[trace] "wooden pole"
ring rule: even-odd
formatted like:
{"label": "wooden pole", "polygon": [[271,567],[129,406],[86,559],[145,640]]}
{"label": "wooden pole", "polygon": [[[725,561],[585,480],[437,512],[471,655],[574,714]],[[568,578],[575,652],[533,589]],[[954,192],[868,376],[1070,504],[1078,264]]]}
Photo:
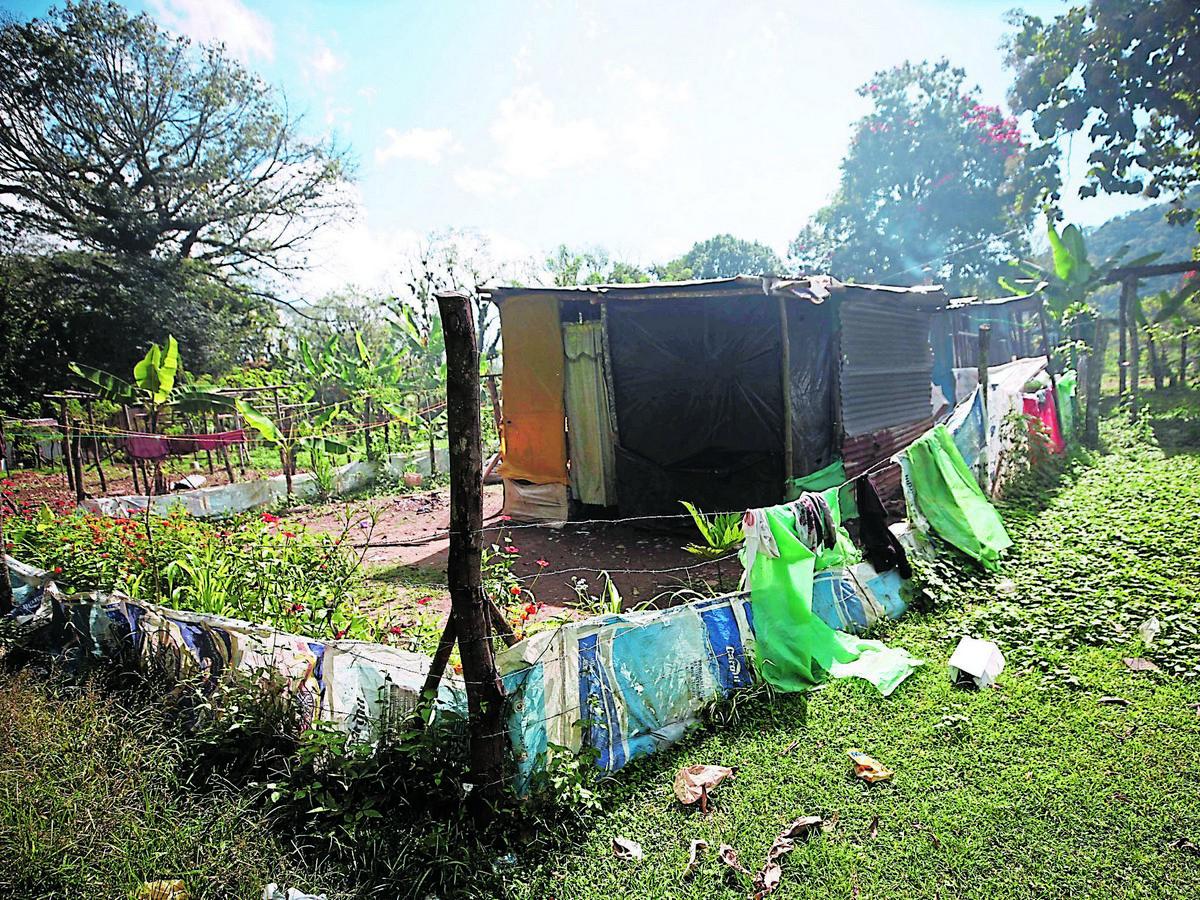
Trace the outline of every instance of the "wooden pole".
{"label": "wooden pole", "polygon": [[74,461],[73,442],[68,411],[67,401],[63,400],[60,409],[62,418],[63,450],[63,461],[66,472],[68,488],[73,491],[78,501],[82,501],[84,497],[83,485],[79,482]]}
{"label": "wooden pole", "polygon": [[1055,418],[1060,435],[1065,442],[1066,435],[1064,431],[1057,389],[1056,368],[1048,336],[1048,331],[1043,302],[1038,308],[1038,321],[1043,343],[1043,348],[1047,361],[1047,371],[1050,382]]}
{"label": "wooden pole", "polygon": [[470,300],[464,293],[450,292],[436,296],[445,336],[447,375],[446,391],[450,460],[450,507],[448,577],[452,608],[466,685],[469,719],[468,725],[470,761],[476,815],[486,815],[489,805],[503,790],[506,743],[503,692],[493,654],[491,622],[481,576],[482,538],[482,472],[479,373],[479,354]]}
{"label": "wooden pole", "polygon": [[[127,449],[127,455],[131,470],[133,485],[133,491],[135,495],[141,493],[139,485],[137,460],[133,457],[132,452]],[[122,406],[123,416],[127,433],[133,433],[133,422],[131,412],[127,406]]]}
{"label": "wooden pole", "polygon": [[[213,456],[211,449],[205,449],[206,459],[210,475],[215,474],[215,470]],[[204,432],[208,433],[210,431],[208,413],[204,410],[201,414],[201,418]],[[215,424],[217,420],[215,412],[213,418],[214,426],[213,430],[215,430]]]}
{"label": "wooden pole", "polygon": [[[292,484],[291,471],[287,452],[282,445],[279,449],[279,455],[286,483],[286,492],[289,499],[292,494]],[[283,418],[278,387],[273,390],[273,396],[276,421],[276,427],[281,430],[286,430]]]}
{"label": "wooden pole", "polygon": [[1099,405],[1108,334],[1107,322],[1097,314],[1092,344],[1092,350],[1088,361],[1085,406],[1084,440],[1087,447],[1095,450],[1099,444]]}
{"label": "wooden pole", "polygon": [[86,402],[87,415],[89,424],[92,434],[92,442],[95,455],[95,463],[102,493],[107,494],[108,492],[105,473],[104,473],[101,460],[101,452],[99,440],[97,433],[94,412],[94,407],[91,401]]}
{"label": "wooden pole", "polygon": [[[1137,322],[1131,319],[1129,323],[1130,363],[1130,376],[1129,380],[1130,398],[1130,422],[1135,424],[1138,420],[1138,399],[1140,376],[1140,335]],[[1132,307],[1136,289],[1136,282],[1133,282],[1133,289],[1130,294],[1130,303]]]}
{"label": "wooden pole", "polygon": [[1123,401],[1127,388],[1127,331],[1130,298],[1134,289],[1134,283],[1132,279],[1127,279],[1123,282],[1119,301],[1118,326],[1119,347],[1118,352],[1118,377],[1119,381],[1118,398]]}
{"label": "wooden pole", "polygon": [[988,431],[989,380],[990,324],[981,324],[978,328],[978,386],[982,407],[983,439],[976,463],[977,469],[977,479],[982,489],[986,492],[989,488]]}
{"label": "wooden pole", "polygon": [[365,445],[365,454],[368,461],[373,459],[371,432],[372,404],[370,396],[364,400],[363,425],[363,430]]}
{"label": "wooden pole", "polygon": [[794,472],[793,408],[791,386],[791,360],[787,308],[787,302],[781,294],[777,299],[780,323],[781,374],[784,450],[784,467],[785,491],[790,491]]}

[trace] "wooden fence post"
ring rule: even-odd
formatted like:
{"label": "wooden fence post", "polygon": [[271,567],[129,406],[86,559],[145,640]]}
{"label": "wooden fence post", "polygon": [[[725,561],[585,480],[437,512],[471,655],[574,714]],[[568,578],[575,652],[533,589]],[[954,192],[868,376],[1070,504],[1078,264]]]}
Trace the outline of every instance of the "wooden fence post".
{"label": "wooden fence post", "polygon": [[468,702],[470,757],[476,815],[484,815],[503,789],[506,742],[503,693],[493,653],[492,624],[482,584],[482,476],[479,365],[479,352],[469,296],[455,291],[436,296],[445,336],[447,376],[446,391],[450,460],[450,506],[448,576],[454,627],[459,645]]}
{"label": "wooden fence post", "polygon": [[1125,279],[1122,283],[1119,305],[1118,318],[1118,335],[1119,339],[1118,360],[1118,377],[1119,381],[1118,394],[1119,400],[1124,400],[1127,387],[1127,339],[1130,296],[1135,285],[1131,279]]}
{"label": "wooden fence post", "polygon": [[1099,405],[1106,354],[1106,347],[1108,336],[1107,322],[1097,313],[1091,352],[1088,362],[1085,407],[1084,440],[1087,447],[1095,450],[1099,444]]}
{"label": "wooden fence post", "polygon": [[990,324],[981,324],[978,328],[978,383],[982,406],[983,439],[977,460],[977,478],[982,489],[986,492],[989,488],[988,434],[989,428],[989,367],[990,345]]}
{"label": "wooden fence post", "polygon": [[1059,399],[1057,389],[1056,367],[1050,344],[1043,302],[1038,308],[1038,322],[1042,338],[1043,348],[1047,362],[1047,369],[1055,414],[1055,418],[1059,432],[1065,442],[1066,436],[1063,426],[1062,412],[1059,407]]}
{"label": "wooden fence post", "polygon": [[[1138,420],[1138,396],[1140,377],[1140,340],[1139,327],[1136,319],[1132,319],[1128,323],[1129,327],[1130,365],[1129,387],[1130,391],[1130,422],[1136,424]],[[1127,279],[1126,284],[1130,285],[1129,294],[1129,302],[1131,306],[1136,295],[1136,279]]]}

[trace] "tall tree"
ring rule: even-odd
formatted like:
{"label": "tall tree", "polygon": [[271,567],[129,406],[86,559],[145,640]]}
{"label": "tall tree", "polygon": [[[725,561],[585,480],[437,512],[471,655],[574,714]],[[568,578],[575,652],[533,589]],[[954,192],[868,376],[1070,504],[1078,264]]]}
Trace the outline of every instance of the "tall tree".
{"label": "tall tree", "polygon": [[1179,201],[1168,217],[1181,222],[1195,217],[1195,202],[1187,202],[1186,193],[1200,178],[1200,8],[1185,0],[1140,0],[1136,2],[1090,1],[1047,21],[1018,11],[1012,18],[1016,32],[1007,40],[1007,61],[1016,76],[1010,93],[1014,108],[1030,111],[1038,142],[1029,153],[1029,164],[1042,167],[1054,200],[1061,186],[1058,170],[1063,137],[1084,132],[1093,142],[1089,169],[1079,195],[1086,197],[1101,192],[1166,197]]}
{"label": "tall tree", "polygon": [[878,73],[857,92],[871,102],[872,110],[856,123],[848,153],[842,164],[840,186],[831,203],[819,211],[790,246],[791,257],[806,271],[829,272],[845,280],[910,284],[932,278],[961,293],[991,287],[1006,269],[1004,260],[1024,254],[1037,182],[1025,171],[1024,146],[1016,121],[998,107],[981,103],[978,88],[967,87],[965,72],[945,61],[909,63]]}
{"label": "tall tree", "polygon": [[69,386],[68,361],[122,372],[131,370],[152,342],[161,342],[167,334],[175,335],[194,372],[210,374],[263,355],[265,337],[279,321],[275,308],[251,290],[214,278],[205,264],[192,260],[135,259],[106,253],[61,251],[43,254],[0,254],[0,410],[33,415],[43,394]]}
{"label": "tall tree", "polygon": [[771,275],[784,273],[784,265],[773,249],[762,243],[737,238],[730,234],[720,234],[706,240],[696,242],[686,254],[663,265],[654,267],[654,275],[665,280],[682,280],[732,277],[740,274],[755,275]]}
{"label": "tall tree", "polygon": [[574,286],[578,285],[643,283],[650,280],[649,274],[639,266],[624,261],[612,259],[608,252],[602,248],[574,250],[562,243],[546,260],[545,264],[555,286]]}
{"label": "tall tree", "polygon": [[344,207],[335,186],[346,172],[344,155],[329,143],[306,141],[276,92],[217,47],[193,47],[186,38],[171,36],[145,14],[132,16],[118,4],[84,0],[25,23],[11,22],[0,29],[0,199],[0,214],[11,228],[58,243],[129,256],[199,260],[223,276],[295,268],[308,237]]}

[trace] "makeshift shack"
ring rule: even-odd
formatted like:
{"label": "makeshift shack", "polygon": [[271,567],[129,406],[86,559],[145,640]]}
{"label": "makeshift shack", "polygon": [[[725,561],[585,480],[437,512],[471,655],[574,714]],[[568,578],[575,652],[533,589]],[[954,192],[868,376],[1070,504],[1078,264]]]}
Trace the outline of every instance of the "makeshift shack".
{"label": "makeshift shack", "polygon": [[689,500],[706,510],[737,510],[781,502],[791,481],[842,459],[847,478],[863,473],[912,441],[932,425],[930,315],[948,303],[941,286],[847,285],[827,276],[793,279],[739,276],[704,281],[541,288],[495,287],[482,292],[499,306],[504,350],[502,462],[506,514],[521,519],[564,520],[585,506],[616,509],[622,517],[679,514],[679,500]]}

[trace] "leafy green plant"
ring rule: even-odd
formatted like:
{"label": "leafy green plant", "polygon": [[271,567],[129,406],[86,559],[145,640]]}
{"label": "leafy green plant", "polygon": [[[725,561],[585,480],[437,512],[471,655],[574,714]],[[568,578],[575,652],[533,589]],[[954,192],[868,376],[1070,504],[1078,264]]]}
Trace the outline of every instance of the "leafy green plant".
{"label": "leafy green plant", "polygon": [[270,512],[213,525],[178,513],[156,522],[149,531],[144,521],[74,512],[58,514],[44,506],[30,513],[6,518],[6,535],[14,557],[53,572],[57,581],[74,590],[120,591],[134,598],[185,609],[270,624],[289,632],[328,638],[348,636],[374,640],[388,631],[359,610],[359,597],[365,590],[358,560],[343,547],[352,524],[346,523],[340,534],[311,534],[298,527],[293,530]]}
{"label": "leafy green plant", "polygon": [[680,501],[690,515],[704,543],[690,543],[683,546],[685,551],[703,560],[715,562],[717,573],[717,590],[724,590],[724,582],[721,562],[731,554],[744,538],[741,522],[743,517],[737,513],[720,513],[709,515],[702,512],[693,504],[687,501]]}

